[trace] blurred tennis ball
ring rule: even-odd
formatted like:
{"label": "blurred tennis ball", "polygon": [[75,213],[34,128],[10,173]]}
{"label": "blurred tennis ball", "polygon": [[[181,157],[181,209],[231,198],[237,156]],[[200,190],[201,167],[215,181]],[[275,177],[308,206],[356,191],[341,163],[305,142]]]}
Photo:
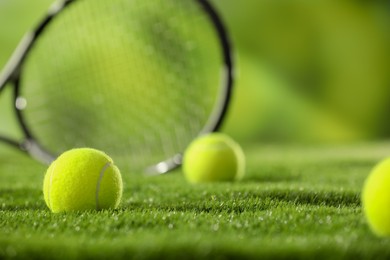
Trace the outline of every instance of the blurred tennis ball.
{"label": "blurred tennis ball", "polygon": [[362,196],[362,200],[363,210],[368,223],[371,229],[376,235],[384,237],[385,236],[390,236],[390,157],[377,165],[372,171],[366,180],[363,187]]}
{"label": "blurred tennis ball", "polygon": [[183,160],[183,170],[186,178],[189,182],[194,183],[228,181],[240,180],[243,176],[245,171],[245,156],[240,146],[227,135],[219,133],[213,133],[198,138],[191,143],[185,152]]}
{"label": "blurred tennis ball", "polygon": [[47,205],[54,213],[62,212],[105,209],[112,208],[116,208],[120,202],[123,188],[122,181],[119,169],[113,164],[113,160],[103,152],[93,149],[87,148],[71,149],[59,156],[49,167],[45,175],[43,188],[44,198]]}

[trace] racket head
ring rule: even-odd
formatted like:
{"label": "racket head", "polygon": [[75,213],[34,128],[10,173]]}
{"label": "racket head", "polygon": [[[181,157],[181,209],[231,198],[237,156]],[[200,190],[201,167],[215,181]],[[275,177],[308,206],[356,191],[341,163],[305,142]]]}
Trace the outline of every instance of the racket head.
{"label": "racket head", "polygon": [[130,170],[163,173],[175,168],[181,163],[181,153],[191,141],[199,135],[218,130],[226,113],[232,90],[233,76],[233,67],[230,42],[222,22],[210,3],[204,0],[169,0],[141,1],[114,0],[110,1],[68,0],[54,4],[49,14],[31,35],[25,38],[22,50],[15,54],[12,64],[12,77],[15,87],[15,101],[18,117],[26,137],[26,150],[43,161],[48,161],[64,151],[76,147],[91,147],[105,151],[113,157],[119,167]]}

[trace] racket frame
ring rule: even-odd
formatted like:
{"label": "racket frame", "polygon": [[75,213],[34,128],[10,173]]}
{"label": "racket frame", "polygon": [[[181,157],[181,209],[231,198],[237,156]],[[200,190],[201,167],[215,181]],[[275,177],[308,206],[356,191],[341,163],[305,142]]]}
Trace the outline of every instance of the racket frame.
{"label": "racket frame", "polygon": [[[49,9],[47,14],[35,29],[25,34],[16,49],[0,74],[0,95],[6,86],[12,84],[14,88],[13,95],[14,104],[13,106],[16,116],[24,135],[24,139],[19,141],[0,135],[0,141],[1,141],[28,154],[35,159],[43,163],[48,164],[54,160],[56,157],[40,145],[38,140],[34,137],[24,119],[23,114],[23,107],[18,106],[18,99],[21,98],[20,93],[20,80],[22,73],[23,62],[28,55],[29,51],[33,48],[37,38],[42,34],[53,19],[63,10],[71,4],[79,0],[61,0],[53,3]],[[224,78],[220,87],[222,90],[213,111],[203,129],[200,131],[199,136],[207,133],[214,132],[220,129],[227,112],[229,103],[231,99],[234,77],[232,53],[232,48],[227,31],[219,15],[210,3],[206,0],[193,0],[197,2],[208,16],[216,31],[221,47],[223,59],[223,74]],[[146,173],[154,175],[168,172],[180,166],[182,159],[182,153],[177,153],[173,157],[146,168]]]}

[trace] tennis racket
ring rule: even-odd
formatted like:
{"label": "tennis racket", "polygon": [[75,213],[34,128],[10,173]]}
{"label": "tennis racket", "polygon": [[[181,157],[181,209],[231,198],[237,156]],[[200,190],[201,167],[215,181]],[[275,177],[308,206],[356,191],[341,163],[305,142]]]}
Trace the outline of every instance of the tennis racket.
{"label": "tennis racket", "polygon": [[47,15],[33,31],[26,34],[0,75],[0,92],[9,87],[13,87],[14,111],[24,136],[19,140],[1,135],[0,140],[27,153],[41,162],[49,163],[59,154],[69,149],[79,147],[89,147],[105,151],[113,158],[119,167],[133,171],[144,171],[157,174],[168,172],[181,164],[181,154],[190,142],[199,135],[218,130],[226,113],[232,90],[233,68],[229,38],[221,20],[209,2],[204,0],[66,0],[54,3]]}

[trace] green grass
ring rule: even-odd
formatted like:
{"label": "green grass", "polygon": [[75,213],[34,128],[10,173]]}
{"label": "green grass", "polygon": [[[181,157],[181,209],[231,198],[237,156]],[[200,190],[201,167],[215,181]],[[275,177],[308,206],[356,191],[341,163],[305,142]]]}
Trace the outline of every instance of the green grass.
{"label": "green grass", "polygon": [[374,164],[388,155],[390,143],[329,147],[245,146],[248,161],[247,174],[244,180],[239,183],[225,183],[198,185],[187,184],[180,171],[158,177],[149,177],[123,172],[125,186],[123,200],[118,210],[100,211],[60,214],[52,214],[45,206],[41,189],[45,167],[13,150],[0,145],[0,258],[60,259],[79,258],[132,258],[136,259],[159,258],[200,258],[204,259],[249,258],[357,258],[390,258],[390,240],[377,238],[370,231],[363,216],[360,203],[360,190],[365,178]]}

